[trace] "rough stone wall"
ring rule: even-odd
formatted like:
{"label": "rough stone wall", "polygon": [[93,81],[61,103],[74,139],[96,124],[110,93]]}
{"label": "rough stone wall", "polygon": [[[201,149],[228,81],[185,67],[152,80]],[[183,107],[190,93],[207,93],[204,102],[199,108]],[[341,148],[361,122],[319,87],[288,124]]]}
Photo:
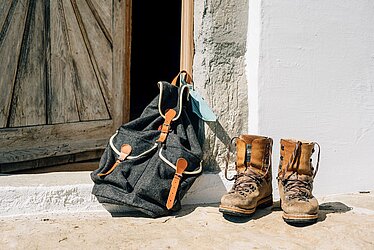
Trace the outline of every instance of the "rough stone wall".
{"label": "rough stone wall", "polygon": [[204,130],[205,137],[204,142],[204,159],[205,171],[214,172],[224,168],[226,152],[226,146],[229,142],[230,138],[239,134],[246,133],[248,117],[247,85],[245,73],[245,60],[246,44],[248,21],[248,0],[200,0],[195,2],[194,24],[195,48],[195,52],[193,72],[195,87],[204,98],[210,105],[218,117],[218,121],[205,123]]}

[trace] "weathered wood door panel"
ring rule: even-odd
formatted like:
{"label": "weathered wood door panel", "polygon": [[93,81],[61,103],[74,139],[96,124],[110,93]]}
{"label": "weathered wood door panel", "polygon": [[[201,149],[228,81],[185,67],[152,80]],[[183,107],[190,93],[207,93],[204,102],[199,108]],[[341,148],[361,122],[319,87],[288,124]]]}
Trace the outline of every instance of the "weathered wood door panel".
{"label": "weathered wood door panel", "polygon": [[[0,2],[0,171],[10,171],[21,166],[46,165],[57,163],[50,157],[59,157],[70,161],[74,161],[78,154],[89,151],[95,152],[105,146],[109,136],[128,116],[129,97],[127,77],[129,54],[129,37],[129,17],[131,1],[110,0],[4,0]],[[90,158],[89,154],[84,153],[86,159]],[[74,157],[60,157],[74,154]],[[24,162],[33,161],[31,165]]]}

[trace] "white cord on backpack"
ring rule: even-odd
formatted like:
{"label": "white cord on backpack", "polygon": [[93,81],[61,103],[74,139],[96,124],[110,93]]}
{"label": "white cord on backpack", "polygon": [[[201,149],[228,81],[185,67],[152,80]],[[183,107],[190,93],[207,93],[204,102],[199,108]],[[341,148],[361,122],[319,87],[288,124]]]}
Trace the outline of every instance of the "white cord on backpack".
{"label": "white cord on backpack", "polygon": [[[172,119],[172,121],[176,121],[180,116],[182,112],[183,104],[183,95],[186,88],[188,91],[188,85],[183,85],[183,86],[179,88],[181,88],[178,101],[179,101],[179,109],[178,113],[176,117]],[[160,90],[159,100],[158,105],[159,112],[161,116],[165,119],[165,115],[162,113],[161,108],[162,102],[163,88],[163,84],[160,80],[158,83]]]}
{"label": "white cord on backpack", "polygon": [[[168,165],[176,170],[176,166],[168,160],[162,155],[162,146],[159,151],[159,156],[161,159],[162,160]],[[199,168],[197,170],[193,171],[184,171],[183,174],[191,175],[195,175],[201,173],[202,171],[202,162],[201,160]]]}
{"label": "white cord on backpack", "polygon": [[[158,147],[158,143],[155,143],[151,148],[147,150],[136,156],[127,156],[127,159],[131,160],[132,159],[136,159],[148,154]],[[115,134],[111,136],[111,137],[109,141],[110,146],[115,153],[119,156],[121,154],[119,150],[114,146],[113,141],[114,137],[118,134],[118,129]]]}

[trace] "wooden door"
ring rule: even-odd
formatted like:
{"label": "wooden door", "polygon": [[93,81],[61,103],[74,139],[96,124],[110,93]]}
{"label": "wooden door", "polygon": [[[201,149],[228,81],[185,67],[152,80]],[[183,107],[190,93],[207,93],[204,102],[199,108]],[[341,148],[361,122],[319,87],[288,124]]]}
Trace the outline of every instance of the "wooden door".
{"label": "wooden door", "polygon": [[130,15],[131,1],[122,0],[0,0],[0,172],[8,172],[21,169],[53,165],[90,159],[99,157],[110,136],[120,124],[127,120],[129,115],[129,85],[128,78]]}

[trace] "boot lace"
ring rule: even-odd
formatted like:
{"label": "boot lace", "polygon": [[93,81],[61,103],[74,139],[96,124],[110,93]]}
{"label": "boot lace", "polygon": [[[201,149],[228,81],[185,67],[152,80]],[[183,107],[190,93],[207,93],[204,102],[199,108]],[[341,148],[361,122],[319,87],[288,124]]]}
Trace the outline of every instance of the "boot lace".
{"label": "boot lace", "polygon": [[261,185],[262,179],[264,177],[253,172],[248,173],[246,172],[244,173],[239,173],[234,176],[234,180],[235,180],[233,187],[229,193],[233,193],[237,192],[240,194],[245,196],[255,191],[256,190],[258,185]]}
{"label": "boot lace", "polygon": [[285,189],[284,190],[287,195],[289,199],[297,199],[301,201],[306,201],[311,198],[312,198],[311,192],[312,188],[312,181],[305,181],[297,179],[287,179],[283,181],[283,184]]}
{"label": "boot lace", "polygon": [[[292,173],[292,174],[287,177],[285,177],[285,172],[283,172],[283,174],[281,178],[281,180],[285,189],[284,191],[286,192],[289,199],[296,199],[300,200],[305,201],[313,197],[311,193],[312,193],[313,184],[313,180],[316,175],[318,171],[320,159],[320,146],[316,141],[315,143],[318,147],[318,151],[316,168],[313,175],[310,180],[302,180],[298,179],[297,172]],[[298,142],[292,155],[290,160],[285,169],[288,169],[290,163],[294,161],[301,147],[301,142]]]}

